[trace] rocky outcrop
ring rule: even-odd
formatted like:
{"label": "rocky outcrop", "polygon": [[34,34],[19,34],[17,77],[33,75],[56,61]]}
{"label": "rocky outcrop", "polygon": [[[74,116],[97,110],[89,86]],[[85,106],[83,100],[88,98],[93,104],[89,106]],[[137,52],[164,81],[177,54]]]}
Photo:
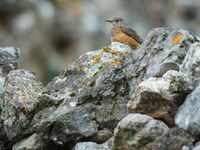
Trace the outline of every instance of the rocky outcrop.
{"label": "rocky outcrop", "polygon": [[[164,150],[194,148],[195,140],[199,140],[198,125],[198,93],[199,71],[198,67],[199,59],[198,51],[200,48],[198,39],[191,33],[183,29],[161,28],[155,28],[148,34],[140,48],[133,51],[126,45],[114,42],[110,47],[105,47],[95,51],[91,51],[81,56],[73,63],[66,68],[61,75],[56,77],[44,87],[34,74],[26,70],[18,69],[18,55],[12,53],[7,49],[0,50],[0,57],[10,61],[2,61],[1,76],[4,78],[1,81],[0,99],[1,119],[0,146],[3,150],[12,148],[16,150],[25,149],[33,150],[38,149],[80,150],[84,149],[127,150],[143,149],[145,150],[160,149]],[[175,122],[179,128],[170,128],[175,126]],[[191,120],[192,116],[196,116]]]}

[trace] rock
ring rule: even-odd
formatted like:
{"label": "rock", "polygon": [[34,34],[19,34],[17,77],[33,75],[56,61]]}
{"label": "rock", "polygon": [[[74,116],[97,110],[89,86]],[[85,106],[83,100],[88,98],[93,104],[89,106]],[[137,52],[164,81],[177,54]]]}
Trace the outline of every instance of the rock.
{"label": "rock", "polygon": [[181,150],[190,150],[190,148],[186,146],[183,146]]}
{"label": "rock", "polygon": [[178,127],[182,128],[193,135],[194,136],[199,139],[200,137],[200,127],[199,129],[200,123],[200,109],[199,111],[200,103],[200,99],[199,101],[200,95],[199,91],[200,89],[200,85],[195,88],[195,89],[192,93],[188,95],[184,103],[183,104],[179,109],[177,113],[175,118],[175,122]]}
{"label": "rock", "polygon": [[192,149],[193,150],[200,150],[200,145],[197,146]]}
{"label": "rock", "polygon": [[129,114],[129,115],[122,119],[118,124],[117,128],[115,129],[112,150],[133,150],[137,149],[148,150],[152,149],[152,145],[155,140],[160,136],[168,131],[170,129],[164,123],[158,120],[156,120],[149,116],[140,114]]}
{"label": "rock", "polygon": [[142,82],[138,85],[137,89],[132,98],[129,102],[127,106],[129,113],[140,113],[144,114],[149,115],[154,118],[156,118],[163,121],[169,125],[170,126],[174,126],[174,118],[180,104],[182,104],[185,98],[185,94],[177,94],[172,92],[175,90],[170,89],[170,85],[173,81],[176,76],[179,76],[179,72],[171,70],[164,74],[162,78],[158,78],[152,77]]}
{"label": "rock", "polygon": [[23,131],[30,123],[35,113],[35,110],[38,103],[38,98],[37,100],[38,94],[42,89],[42,85],[35,76],[35,75],[25,70],[13,70],[8,74],[7,79],[5,83],[5,91],[2,95],[3,99],[0,104],[2,112],[1,117],[3,120],[4,129],[8,137],[11,141],[19,139]]}
{"label": "rock", "polygon": [[200,43],[198,42],[199,43],[194,43],[190,48],[188,52],[183,61],[182,65],[180,67],[180,71],[184,73],[186,75],[182,76],[184,77],[185,84],[183,84],[182,88],[178,88],[180,89],[179,92],[188,92],[188,93],[192,91],[198,84],[200,80]]}
{"label": "rock", "polygon": [[0,48],[0,64],[1,64],[0,68],[1,68],[0,73],[1,77],[3,75],[7,75],[11,70],[15,70],[19,68],[19,63],[20,49],[13,47],[8,47],[4,48]]}
{"label": "rock", "polygon": [[[4,48],[0,48],[0,81],[0,95],[3,94],[5,91],[5,83],[7,74],[12,70],[18,69],[19,67],[19,63],[20,49],[12,47],[8,47]],[[11,148],[8,145],[9,142],[5,132],[3,128],[3,121],[4,120],[0,119],[0,149],[2,150],[6,149],[5,145],[7,145],[7,148]],[[3,100],[1,96],[0,96],[0,104]],[[1,107],[0,109],[1,111]]]}
{"label": "rock", "polygon": [[[67,68],[61,76],[56,77],[53,81],[48,84],[39,97],[41,103],[37,106],[38,110],[31,124],[33,125],[26,132],[32,131],[37,132],[42,132],[53,142],[60,145],[76,143],[85,139],[90,139],[96,142],[104,142],[112,136],[112,131],[123,117],[127,115],[126,105],[129,99],[128,86],[125,74],[122,70],[126,55],[131,55],[131,49],[125,45],[117,43],[119,49],[104,48],[100,50],[88,52],[87,54],[83,55],[75,62]],[[47,111],[51,108],[54,111]],[[45,112],[49,112],[47,116]],[[55,112],[53,109],[54,106]]]}
{"label": "rock", "polygon": [[92,142],[80,142],[76,144],[72,150],[110,150],[106,144],[99,144]]}
{"label": "rock", "polygon": [[182,150],[180,149],[184,146],[188,146],[188,147],[192,146],[193,142],[195,141],[193,137],[191,136],[186,132],[182,129],[178,128],[173,128],[171,129],[156,139],[154,143],[153,144],[153,149],[151,150],[160,150],[158,149],[167,150]]}
{"label": "rock", "polygon": [[198,39],[191,33],[187,31],[182,29],[164,28],[154,28],[156,29],[152,29],[146,37],[142,45],[138,49],[134,50],[134,54],[133,57],[126,57],[126,62],[125,66],[127,66],[123,68],[123,70],[128,75],[126,75],[128,79],[130,79],[128,83],[129,83],[130,89],[131,90],[130,94],[134,92],[136,88],[135,87],[142,81],[149,78],[150,77],[162,77],[164,73],[165,73],[169,70],[174,70],[179,71],[180,65],[181,65],[188,50]]}
{"label": "rock", "polygon": [[35,134],[32,135],[24,139],[17,143],[13,146],[12,150],[38,150],[42,149],[40,150],[44,149],[44,147],[45,143],[43,142],[41,137],[40,135],[35,133]]}

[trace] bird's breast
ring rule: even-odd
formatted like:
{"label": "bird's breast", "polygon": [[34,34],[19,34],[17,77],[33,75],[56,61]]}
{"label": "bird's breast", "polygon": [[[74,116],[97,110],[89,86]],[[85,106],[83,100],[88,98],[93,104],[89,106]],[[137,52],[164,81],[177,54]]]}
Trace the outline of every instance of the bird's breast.
{"label": "bird's breast", "polygon": [[135,49],[139,47],[140,45],[140,43],[139,43],[133,38],[129,36],[122,31],[120,27],[116,27],[118,28],[112,28],[111,31],[110,36],[111,34],[111,42],[118,42],[123,43],[129,46],[133,49]]}

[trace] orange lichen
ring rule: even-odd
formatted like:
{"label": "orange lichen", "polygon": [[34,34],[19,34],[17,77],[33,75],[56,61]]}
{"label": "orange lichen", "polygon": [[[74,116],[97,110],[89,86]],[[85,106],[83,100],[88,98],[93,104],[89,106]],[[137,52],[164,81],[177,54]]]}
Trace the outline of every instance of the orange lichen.
{"label": "orange lichen", "polygon": [[106,72],[107,71],[107,67],[104,67],[104,72]]}
{"label": "orange lichen", "polygon": [[110,63],[108,61],[104,61],[106,62],[102,62],[105,64]]}
{"label": "orange lichen", "polygon": [[119,63],[119,61],[115,61],[112,65],[118,65]]}
{"label": "orange lichen", "polygon": [[78,72],[80,72],[80,66],[77,66],[75,67]]}
{"label": "orange lichen", "polygon": [[98,63],[102,56],[100,55],[96,55],[92,58],[95,58],[93,60],[93,64],[94,64]]}
{"label": "orange lichen", "polygon": [[106,47],[104,47],[103,50],[103,52],[109,52],[113,49]]}
{"label": "orange lichen", "polygon": [[156,37],[153,37],[152,40],[152,42],[155,42],[156,41]]}
{"label": "orange lichen", "polygon": [[178,33],[175,37],[172,42],[174,45],[178,44],[181,40],[183,36],[182,33]]}
{"label": "orange lichen", "polygon": [[122,54],[122,52],[120,51],[115,51],[119,54]]}
{"label": "orange lichen", "polygon": [[89,81],[86,82],[88,83],[86,84],[91,85],[91,82]]}
{"label": "orange lichen", "polygon": [[85,88],[87,86],[83,85],[82,84],[82,88]]}
{"label": "orange lichen", "polygon": [[113,49],[112,51],[111,49],[110,54],[112,54],[112,56],[115,55],[115,51]]}
{"label": "orange lichen", "polygon": [[73,66],[71,65],[67,65],[68,68],[71,68]]}
{"label": "orange lichen", "polygon": [[79,81],[82,82],[82,78],[79,78]]}
{"label": "orange lichen", "polygon": [[85,66],[80,69],[83,71],[88,67]]}
{"label": "orange lichen", "polygon": [[125,55],[129,54],[128,53],[127,49],[126,51],[125,49]]}

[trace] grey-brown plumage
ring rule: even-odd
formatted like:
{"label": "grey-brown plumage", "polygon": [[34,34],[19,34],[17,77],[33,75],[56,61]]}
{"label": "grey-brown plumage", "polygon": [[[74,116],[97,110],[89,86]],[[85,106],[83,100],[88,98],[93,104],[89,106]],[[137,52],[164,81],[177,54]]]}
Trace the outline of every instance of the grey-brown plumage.
{"label": "grey-brown plumage", "polygon": [[141,45],[143,41],[141,37],[137,34],[135,30],[131,29],[128,25],[122,18],[116,17],[111,20],[106,20],[106,22],[108,22],[112,23],[113,26],[111,30],[111,41],[114,42],[118,42],[123,43],[128,45],[133,49],[135,49]]}

